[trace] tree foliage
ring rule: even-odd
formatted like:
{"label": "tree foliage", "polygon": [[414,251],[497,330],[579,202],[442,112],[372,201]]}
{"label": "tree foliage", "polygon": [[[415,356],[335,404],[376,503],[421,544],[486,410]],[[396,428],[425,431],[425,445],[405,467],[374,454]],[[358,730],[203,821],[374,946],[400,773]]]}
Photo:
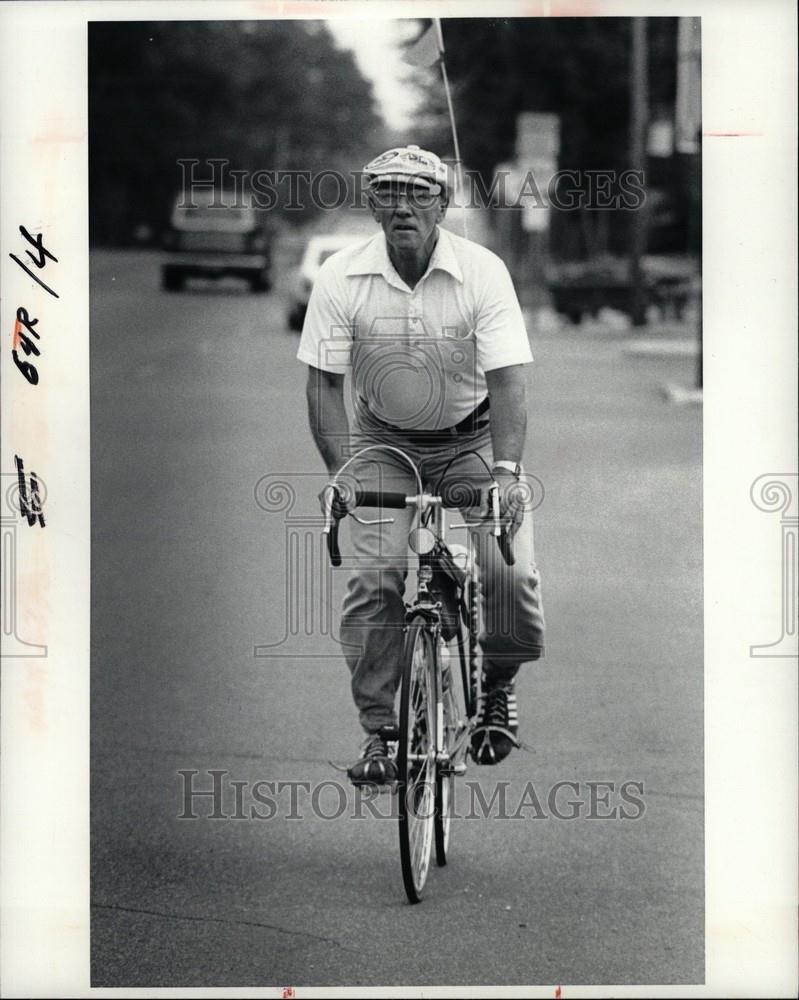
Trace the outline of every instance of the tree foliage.
{"label": "tree foliage", "polygon": [[[479,171],[487,188],[496,165],[514,159],[517,115],[524,111],[554,112],[560,119],[559,168],[577,171],[622,171],[630,167],[631,18],[545,18],[446,18],[443,23],[447,70],[451,83],[462,156],[468,168]],[[650,228],[650,248],[673,250],[698,248],[699,176],[694,164],[675,158],[649,161],[646,184],[653,204],[663,205],[662,219]],[[560,214],[552,220],[551,249],[567,256],[606,251],[625,252],[630,221],[628,212],[583,210]],[[676,92],[676,18],[648,18],[649,102],[651,117],[672,117]],[[444,155],[454,154],[439,68],[409,73],[419,92],[420,141]]]}
{"label": "tree foliage", "polygon": [[[488,177],[497,163],[513,158],[516,116],[523,111],[553,112],[561,117],[561,161],[576,169],[612,169],[626,166],[629,146],[629,87],[631,22],[629,18],[572,18],[444,19],[447,70],[452,83],[463,159]],[[652,107],[673,107],[676,83],[676,18],[649,18],[650,92]],[[452,150],[438,72],[434,70],[417,78],[422,93],[421,110],[427,112],[429,140]]]}
{"label": "tree foliage", "polygon": [[137,224],[161,225],[181,180],[177,159],[226,158],[233,169],[348,170],[372,149],[380,125],[370,83],[363,78],[350,52],[338,49],[323,22],[274,20],[250,22],[97,22],[90,25],[89,54],[90,183],[92,239],[124,243]]}

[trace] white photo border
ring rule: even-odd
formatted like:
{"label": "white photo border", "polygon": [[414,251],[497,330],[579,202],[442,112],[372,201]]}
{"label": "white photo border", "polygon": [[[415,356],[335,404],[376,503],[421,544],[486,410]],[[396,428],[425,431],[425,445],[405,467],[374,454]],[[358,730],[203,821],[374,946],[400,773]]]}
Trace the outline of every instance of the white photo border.
{"label": "white photo border", "polygon": [[[19,549],[17,595],[19,635],[48,648],[46,657],[3,656],[2,665],[2,807],[0,962],[2,992],[7,995],[64,996],[114,995],[115,990],[89,988],[89,615],[90,567],[87,23],[91,20],[128,20],[468,16],[698,16],[702,17],[703,187],[706,884],[706,983],[683,987],[563,985],[562,996],[795,996],[797,985],[797,659],[750,656],[750,647],[774,638],[780,630],[781,551],[775,518],[754,505],[749,490],[759,476],[796,474],[797,141],[795,7],[788,0],[766,3],[684,2],[496,2],[340,2],[153,2],[0,4],[0,130],[2,331],[3,493],[20,455],[48,490],[48,527],[26,530]],[[43,379],[29,387],[14,369],[9,344],[16,307],[33,301],[40,321]],[[49,296],[24,275],[9,255],[20,247],[19,225],[40,233],[58,261],[45,269],[60,297]],[[131,996],[280,996],[279,987],[259,989],[130,989]],[[467,995],[465,988],[399,988],[382,991],[386,996]],[[367,996],[373,990],[297,988],[296,996]],[[551,985],[497,989],[501,996],[553,996]]]}

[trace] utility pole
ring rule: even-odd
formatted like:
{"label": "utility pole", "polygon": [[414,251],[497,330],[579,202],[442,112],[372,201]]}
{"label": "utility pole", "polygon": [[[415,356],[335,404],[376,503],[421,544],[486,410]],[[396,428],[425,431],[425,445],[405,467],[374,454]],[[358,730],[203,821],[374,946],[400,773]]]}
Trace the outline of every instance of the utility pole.
{"label": "utility pole", "polygon": [[676,127],[676,153],[683,163],[684,194],[689,204],[689,214],[686,251],[693,248],[694,240],[698,235],[699,251],[696,276],[691,283],[690,305],[696,310],[696,329],[698,340],[698,349],[696,375],[696,388],[701,390],[703,383],[703,341],[702,326],[701,255],[702,225],[700,200],[701,182],[701,64],[700,17],[680,17],[678,21],[677,42],[677,80],[675,113]]}
{"label": "utility pole", "polygon": [[[632,41],[630,83],[630,168],[637,171],[646,171],[647,134],[649,111],[647,33],[647,18],[635,16],[632,20]],[[642,259],[647,247],[647,207],[645,203],[631,213],[630,260],[631,304],[632,321],[635,326],[644,325],[646,316],[646,303]]]}

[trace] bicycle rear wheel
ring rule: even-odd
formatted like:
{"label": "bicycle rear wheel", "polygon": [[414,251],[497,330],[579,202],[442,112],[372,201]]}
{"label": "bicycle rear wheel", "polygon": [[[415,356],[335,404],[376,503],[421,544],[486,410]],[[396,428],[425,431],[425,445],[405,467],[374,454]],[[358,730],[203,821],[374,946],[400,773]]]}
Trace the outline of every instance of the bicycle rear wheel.
{"label": "bicycle rear wheel", "polygon": [[403,880],[407,896],[411,903],[419,902],[429,869],[433,838],[436,769],[435,756],[436,744],[435,723],[436,675],[436,654],[431,634],[422,618],[411,620],[406,630],[403,648],[398,751],[398,803],[400,852]]}
{"label": "bicycle rear wheel", "polygon": [[446,865],[449,845],[452,815],[454,804],[455,774],[452,768],[455,763],[453,757],[454,745],[460,729],[460,713],[456,693],[454,672],[449,670],[446,677],[442,674],[443,689],[441,693],[442,713],[438,722],[441,747],[447,763],[438,763],[436,767],[434,833],[436,862],[439,867]]}
{"label": "bicycle rear wheel", "polygon": [[480,694],[480,678],[481,662],[479,646],[480,622],[480,598],[479,579],[473,567],[466,579],[461,597],[459,630],[456,639],[458,669],[450,663],[449,670],[440,672],[443,688],[441,693],[442,713],[437,720],[444,760],[436,766],[436,794],[434,826],[436,861],[439,868],[447,864],[455,799],[456,775],[464,773],[468,748],[461,743],[456,753],[456,747],[478,709]]}

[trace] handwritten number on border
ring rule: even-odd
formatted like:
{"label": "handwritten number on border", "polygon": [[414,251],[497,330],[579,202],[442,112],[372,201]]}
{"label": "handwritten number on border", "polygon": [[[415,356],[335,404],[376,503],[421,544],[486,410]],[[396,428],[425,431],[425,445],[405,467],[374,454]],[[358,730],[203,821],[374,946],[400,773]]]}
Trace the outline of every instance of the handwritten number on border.
{"label": "handwritten number on border", "polygon": [[[17,307],[12,340],[12,355],[14,363],[30,385],[38,385],[40,374],[32,360],[23,360],[20,356],[20,348],[25,358],[37,358],[41,356],[40,333],[36,328],[39,320],[31,314],[25,306]],[[27,261],[12,253],[8,254],[30,278],[53,297],[59,298],[59,294],[35,273],[47,267],[49,261],[58,264],[58,258],[44,246],[42,233],[31,234],[24,225],[20,225],[18,230],[28,245],[24,251]],[[38,476],[33,470],[26,481],[23,459],[18,455],[14,455],[18,480],[18,499],[20,512],[30,527],[38,523],[41,527],[45,527]]]}
{"label": "handwritten number on border", "polygon": [[33,526],[37,521],[41,527],[45,526],[44,516],[42,512],[38,479],[35,472],[30,472],[30,494],[25,480],[24,465],[23,460],[15,454],[15,462],[17,470],[19,493],[19,506],[20,512],[27,520],[29,526]]}
{"label": "handwritten number on border", "polygon": [[[24,226],[20,225],[19,230],[22,235],[34,249],[34,253],[26,249],[26,254],[36,268],[40,270],[45,267],[48,259],[56,263],[59,259],[43,246],[43,238],[41,233],[32,236]],[[8,254],[26,273],[52,296],[59,298],[58,294],[40,278],[18,257],[14,253]]]}

